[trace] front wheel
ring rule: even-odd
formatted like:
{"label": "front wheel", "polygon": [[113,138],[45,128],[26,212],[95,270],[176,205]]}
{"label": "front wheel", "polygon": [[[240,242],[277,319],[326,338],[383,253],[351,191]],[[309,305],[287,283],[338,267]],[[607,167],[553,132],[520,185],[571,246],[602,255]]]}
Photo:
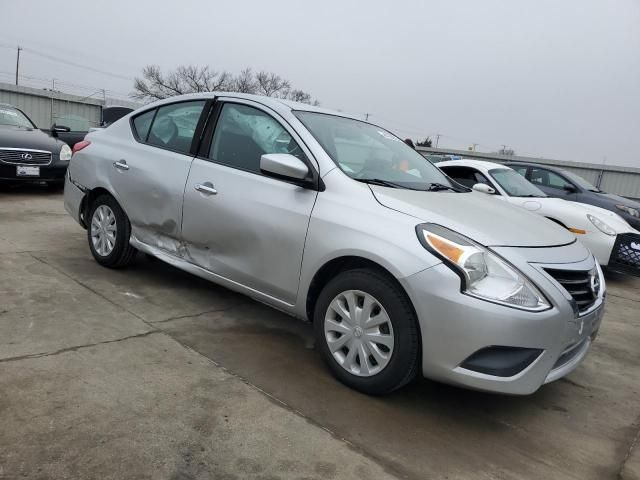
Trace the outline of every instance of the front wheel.
{"label": "front wheel", "polygon": [[314,311],[314,326],[317,344],[334,376],[347,385],[364,393],[376,395],[388,393],[403,386],[415,377],[419,361],[419,340],[417,319],[408,297],[398,284],[386,275],[375,270],[359,269],[341,273],[328,283],[321,292]]}
{"label": "front wheel", "polygon": [[129,242],[131,227],[127,216],[115,199],[109,195],[100,195],[91,205],[88,217],[90,219],[87,231],[89,246],[94,258],[99,264],[111,268],[121,268],[127,266],[134,258],[136,251]]}

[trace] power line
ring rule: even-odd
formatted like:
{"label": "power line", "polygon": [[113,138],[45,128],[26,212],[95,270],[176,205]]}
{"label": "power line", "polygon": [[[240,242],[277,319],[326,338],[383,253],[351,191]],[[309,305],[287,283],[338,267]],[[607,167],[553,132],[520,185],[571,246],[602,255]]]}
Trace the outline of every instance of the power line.
{"label": "power line", "polygon": [[47,59],[79,68],[91,71],[105,75],[126,80],[133,81],[133,78],[111,72],[106,71],[93,67],[81,64],[67,60],[29,48],[22,48],[24,51]]}
{"label": "power line", "polygon": [[68,60],[46,53],[31,48],[23,47],[18,47],[2,43],[0,47],[13,49],[17,48],[22,51],[27,52],[46,59],[60,63],[98,73],[112,77],[127,80],[132,82],[134,78],[103,70],[90,66]]}

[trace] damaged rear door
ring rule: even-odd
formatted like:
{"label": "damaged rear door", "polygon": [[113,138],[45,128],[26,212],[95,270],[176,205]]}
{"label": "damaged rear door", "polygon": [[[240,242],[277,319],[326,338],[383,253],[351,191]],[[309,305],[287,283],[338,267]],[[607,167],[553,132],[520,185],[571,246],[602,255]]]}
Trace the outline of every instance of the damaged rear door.
{"label": "damaged rear door", "polygon": [[114,158],[110,169],[111,184],[119,201],[129,217],[132,227],[132,235],[143,243],[174,253],[178,251],[181,232],[183,191],[202,128],[203,120],[210,105],[208,100],[174,102],[142,113],[132,119],[132,128],[136,142],[127,141],[127,147],[118,149],[118,158]]}

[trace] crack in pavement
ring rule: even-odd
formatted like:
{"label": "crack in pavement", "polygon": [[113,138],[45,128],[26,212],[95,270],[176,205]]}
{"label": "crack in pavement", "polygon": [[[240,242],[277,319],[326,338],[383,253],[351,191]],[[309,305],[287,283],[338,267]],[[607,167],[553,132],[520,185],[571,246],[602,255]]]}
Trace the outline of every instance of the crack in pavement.
{"label": "crack in pavement", "polygon": [[0,363],[4,363],[28,359],[32,359],[53,356],[63,353],[77,351],[82,349],[105,344],[116,343],[126,340],[145,337],[157,333],[163,333],[162,331],[156,329],[142,333],[128,336],[116,339],[68,347],[63,348],[52,352],[44,352],[33,354],[28,354],[14,357],[0,358]]}
{"label": "crack in pavement", "polygon": [[614,298],[619,298],[631,301],[640,303],[640,299],[632,298],[627,297],[622,295],[614,294],[607,292],[607,296],[616,297]]}
{"label": "crack in pavement", "polygon": [[154,321],[149,321],[149,323],[154,325],[156,324],[169,322],[171,321],[185,319],[198,317],[205,314],[221,312],[227,311],[237,307],[241,305],[240,303],[236,303],[227,307],[217,308],[218,309],[205,310],[205,311],[193,314],[188,314],[179,316],[171,317],[166,319]]}
{"label": "crack in pavement", "polygon": [[629,447],[625,456],[621,463],[618,471],[617,478],[621,480],[624,479],[624,470],[627,463],[632,454],[640,439],[640,416],[639,414],[633,425],[636,429],[636,432],[629,445]]}
{"label": "crack in pavement", "polygon": [[107,297],[107,296],[92,288],[86,284],[78,280],[61,269],[40,257],[37,256],[32,253],[29,253],[30,256],[36,260],[48,266],[71,280],[75,283],[88,290],[94,294],[120,309],[130,314],[138,319],[144,323],[148,326],[155,329],[152,325],[143,318],[134,312],[133,312]]}

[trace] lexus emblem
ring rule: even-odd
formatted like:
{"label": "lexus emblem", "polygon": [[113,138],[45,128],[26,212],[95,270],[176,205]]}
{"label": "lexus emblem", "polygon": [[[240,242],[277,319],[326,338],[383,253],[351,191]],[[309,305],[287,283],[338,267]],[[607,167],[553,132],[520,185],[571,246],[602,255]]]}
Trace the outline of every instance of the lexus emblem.
{"label": "lexus emblem", "polygon": [[23,153],[21,156],[22,160],[32,160],[33,156],[31,154],[27,153]]}

